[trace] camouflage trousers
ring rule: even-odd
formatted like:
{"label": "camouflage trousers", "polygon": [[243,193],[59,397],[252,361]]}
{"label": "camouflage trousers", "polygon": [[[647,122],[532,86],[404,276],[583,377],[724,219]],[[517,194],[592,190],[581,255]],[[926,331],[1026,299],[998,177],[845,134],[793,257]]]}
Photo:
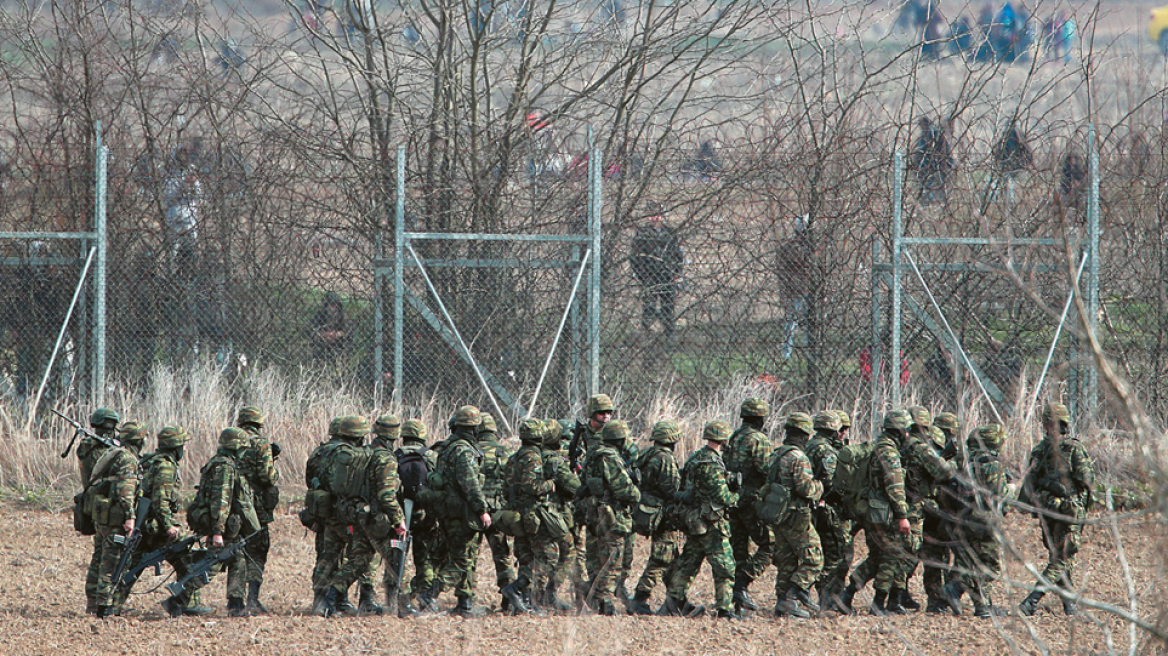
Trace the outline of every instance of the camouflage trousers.
{"label": "camouflage trousers", "polygon": [[542,591],[550,583],[556,585],[562,583],[571,564],[572,552],[572,539],[570,534],[560,539],[554,539],[541,532],[537,536],[528,538],[514,538],[514,551],[519,575],[527,577],[532,590]]}
{"label": "camouflage trousers", "polygon": [[95,556],[98,566],[94,596],[97,606],[119,606],[119,600],[115,598],[115,591],[113,581],[113,576],[123,552],[123,545],[113,541],[115,537],[125,536],[125,531],[120,527],[98,526],[95,538]]}
{"label": "camouflage trousers", "polygon": [[975,604],[991,605],[991,586],[1001,573],[1001,546],[993,534],[964,535],[957,533],[961,540],[961,546],[954,548],[960,578]]}
{"label": "camouflage trousers", "polygon": [[807,592],[820,577],[824,563],[824,556],[819,536],[812,522],[812,511],[810,507],[797,507],[792,509],[787,520],[774,528],[775,544],[773,560],[777,570],[775,588],[777,597],[781,597],[793,584]]}
{"label": "camouflage trousers", "polygon": [[93,536],[93,550],[87,570],[85,586],[86,602],[86,606],[87,612],[94,612],[98,603],[97,593],[101,567],[101,562],[103,538],[100,532]]}
{"label": "camouflage trousers", "polygon": [[[197,592],[209,582],[210,578],[225,570],[227,571],[226,595],[228,600],[236,599],[243,601],[246,591],[246,558],[245,549],[240,549],[228,560],[217,564],[208,573],[207,577],[197,577],[186,585],[182,595],[188,600],[196,598]],[[208,555],[216,553],[240,541],[239,536],[230,537],[224,536],[224,547],[211,548]]]}
{"label": "camouflage trousers", "polygon": [[440,528],[445,548],[446,559],[436,575],[442,590],[452,590],[458,598],[473,598],[475,594],[477,562],[481,537],[480,533],[470,528],[466,519],[455,518],[449,521],[441,521]]}
{"label": "camouflage trousers", "polygon": [[337,565],[325,583],[325,588],[330,586],[342,594],[346,593],[350,586],[369,572],[376,551],[370,539],[361,529],[342,524],[328,524],[324,531],[327,541],[331,544],[339,545],[342,555]]}
{"label": "camouflage trousers", "polygon": [[813,515],[816,531],[819,536],[823,554],[823,570],[816,584],[821,606],[832,596],[839,596],[846,585],[846,580],[854,558],[853,527],[852,522],[841,517],[838,510],[829,506],[816,508]]}
{"label": "camouflage trousers", "polygon": [[437,577],[437,572],[442,564],[442,556],[445,552],[443,545],[441,532],[430,522],[413,527],[412,555],[414,574],[408,585],[403,587],[403,592],[417,592],[428,589],[433,585]]}
{"label": "camouflage trousers", "polygon": [[594,551],[597,567],[591,581],[591,592],[589,596],[598,601],[615,605],[615,592],[624,568],[624,551],[628,534],[600,530],[590,526],[588,530],[588,544]]}
{"label": "camouflage trousers", "polygon": [[1043,541],[1048,551],[1048,563],[1043,571],[1043,576],[1053,584],[1062,586],[1069,589],[1073,587],[1074,557],[1081,548],[1082,525],[1045,518],[1040,518],[1040,526],[1043,532]]}
{"label": "camouflage trousers", "polygon": [[635,587],[635,596],[649,596],[658,584],[668,585],[677,566],[680,553],[681,531],[673,530],[669,531],[657,531],[651,537],[650,553],[644,570]]}
{"label": "camouflage trousers", "polygon": [[511,564],[512,550],[507,536],[493,525],[491,528],[480,534],[480,546],[484,537],[491,552],[495,571],[497,587],[501,589],[515,580],[515,570]]}
{"label": "camouflage trousers", "polygon": [[[749,498],[744,498],[736,509],[732,510],[729,514],[730,535],[729,539],[736,565],[736,578],[748,584],[761,576],[773,559],[775,540],[773,529],[759,519],[753,509],[753,504]],[[758,547],[752,554],[750,550],[752,541]]]}
{"label": "camouflage trousers", "polygon": [[667,591],[669,597],[678,600],[685,599],[692,583],[700,570],[703,561],[709,561],[714,581],[716,605],[716,610],[732,610],[733,585],[735,578],[735,563],[728,535],[714,528],[701,535],[687,535],[686,542],[677,562],[676,568],[668,584]]}
{"label": "camouflage trousers", "polygon": [[957,533],[957,527],[951,522],[945,520],[935,513],[926,510],[922,527],[922,538],[918,555],[923,568],[922,582],[926,595],[931,599],[943,599],[942,586],[956,577],[952,572],[951,558],[958,555],[959,548],[953,542]]}
{"label": "camouflage trousers", "polygon": [[262,584],[268,556],[271,545],[270,530],[263,529],[270,524],[270,519],[268,523],[262,523],[260,534],[252,537],[244,547],[247,553],[246,564],[246,580],[250,583]]}
{"label": "camouflage trousers", "polygon": [[898,579],[904,571],[904,561],[913,553],[911,536],[899,532],[896,525],[874,525],[864,522],[865,541],[868,548],[868,557],[859,564],[851,574],[851,578],[860,588],[869,581],[874,581],[874,590],[887,592],[894,587],[898,587]]}

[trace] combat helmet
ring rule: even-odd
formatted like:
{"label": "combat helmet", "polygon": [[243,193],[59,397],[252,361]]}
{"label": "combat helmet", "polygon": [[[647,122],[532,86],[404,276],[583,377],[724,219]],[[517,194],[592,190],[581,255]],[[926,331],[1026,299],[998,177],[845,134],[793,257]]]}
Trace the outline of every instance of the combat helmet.
{"label": "combat helmet", "polygon": [[682,431],[676,422],[667,420],[657,422],[653,427],[650,436],[651,441],[659,444],[668,445],[676,444],[679,439]]}
{"label": "combat helmet", "polygon": [[818,413],[814,416],[812,421],[815,431],[827,433],[831,434],[838,433],[842,426],[838,412],[829,410]]}
{"label": "combat helmet", "polygon": [[1042,410],[1042,421],[1044,426],[1053,422],[1058,422],[1061,434],[1067,434],[1070,422],[1070,414],[1066,405],[1059,403],[1047,403]]}
{"label": "combat helmet", "polygon": [[[545,421],[543,441],[543,446],[554,449],[558,448],[565,437],[563,425],[567,423],[562,420],[549,419]],[[570,437],[570,430],[568,433]]]}
{"label": "combat helmet", "polygon": [[631,434],[630,430],[626,422],[622,420],[614,420],[606,423],[601,433],[601,438],[604,442],[621,443],[627,440]]}
{"label": "combat helmet", "polygon": [[220,434],[218,442],[219,447],[228,450],[236,450],[246,445],[248,441],[248,436],[242,429],[235,427],[230,427],[223,430]]}
{"label": "combat helmet", "polygon": [[999,451],[1005,440],[1005,435],[1003,427],[997,423],[992,423],[979,427],[976,432],[972,433],[967,440],[967,446],[971,449],[979,448],[982,444],[987,449],[995,452]]}
{"label": "combat helmet", "polygon": [[923,406],[912,406],[907,409],[913,424],[919,427],[922,433],[927,433],[932,424],[932,417],[930,411]]}
{"label": "combat helmet", "polygon": [[417,419],[408,419],[402,423],[400,435],[403,442],[408,441],[414,441],[424,443],[427,438],[427,429],[421,420]]}
{"label": "combat helmet", "polygon": [[933,426],[951,435],[960,432],[960,424],[956,415],[948,412],[944,412],[938,414],[934,419]]}
{"label": "combat helmet", "polygon": [[480,424],[476,432],[481,435],[486,433],[495,434],[497,433],[497,427],[494,417],[489,413],[481,413]]}
{"label": "combat helmet", "polygon": [[330,420],[327,431],[327,435],[331,437],[337,436],[340,425],[341,417],[335,417]]}
{"label": "combat helmet", "polygon": [[615,412],[615,407],[612,400],[608,394],[596,394],[589,398],[587,406],[587,416],[590,418],[598,412]]}
{"label": "combat helmet", "polygon": [[354,438],[363,438],[370,433],[369,423],[367,419],[361,416],[355,415],[345,416],[340,418],[336,434],[341,437]]}
{"label": "combat helmet", "polygon": [[810,436],[814,431],[813,423],[811,418],[808,414],[801,412],[792,412],[787,417],[783,426],[785,431],[797,431]]}
{"label": "combat helmet", "polygon": [[166,426],[160,430],[157,436],[158,448],[163,449],[177,448],[188,442],[190,438],[185,429],[180,426]]}
{"label": "combat helmet", "polygon": [[390,414],[384,414],[377,417],[372,428],[372,432],[378,437],[390,441],[396,440],[399,436],[401,430],[402,424],[401,420],[396,415]]}
{"label": "combat helmet", "polygon": [[242,427],[248,424],[253,424],[259,427],[264,427],[264,416],[262,410],[257,406],[253,405],[249,405],[241,408],[238,413],[236,421],[236,425]]}
{"label": "combat helmet", "polygon": [[839,416],[841,426],[840,431],[852,428],[852,423],[850,415],[846,411],[842,410],[835,410],[834,412]]}
{"label": "combat helmet", "polygon": [[120,420],[119,414],[115,411],[111,409],[102,407],[95,410],[91,415],[89,421],[91,427],[112,430],[116,428]]}
{"label": "combat helmet", "polygon": [[731,432],[729,424],[724,421],[718,420],[714,420],[706,424],[703,429],[703,440],[719,442],[723,443],[729,440]]}
{"label": "combat helmet", "polygon": [[135,420],[129,420],[123,424],[118,429],[119,438],[123,443],[138,447],[142,446],[149,435],[149,429],[146,425]]}
{"label": "combat helmet", "polygon": [[765,418],[769,416],[770,412],[769,405],[766,400],[756,397],[752,397],[743,401],[740,407],[740,418]]}
{"label": "combat helmet", "polygon": [[519,438],[522,443],[527,444],[540,444],[543,442],[545,433],[545,424],[541,420],[533,418],[527,418],[519,425]]}
{"label": "combat helmet", "polygon": [[884,415],[882,426],[885,431],[899,435],[903,435],[907,433],[913,422],[910,414],[905,409],[895,409],[888,412]]}
{"label": "combat helmet", "polygon": [[481,425],[482,421],[481,414],[478,408],[472,405],[465,405],[458,408],[451,417],[449,423],[450,428],[459,427],[467,427],[476,428]]}

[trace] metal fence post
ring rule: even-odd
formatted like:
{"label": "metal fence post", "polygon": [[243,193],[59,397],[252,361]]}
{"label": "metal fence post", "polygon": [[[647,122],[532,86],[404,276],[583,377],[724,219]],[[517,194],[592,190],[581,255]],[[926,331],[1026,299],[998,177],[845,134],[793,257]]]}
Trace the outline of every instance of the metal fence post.
{"label": "metal fence post", "polygon": [[[1089,171],[1088,214],[1088,231],[1090,262],[1087,296],[1088,315],[1087,319],[1089,326],[1102,344],[1102,340],[1098,334],[1098,319],[1100,307],[1099,290],[1100,205],[1099,200],[1100,179],[1095,127],[1091,124],[1088,131],[1088,165]],[[1092,356],[1087,358],[1088,366],[1087,376],[1086,407],[1082,414],[1090,421],[1094,420],[1098,403],[1098,369]]]}
{"label": "metal fence post", "polygon": [[393,383],[394,387],[392,397],[395,410],[403,400],[403,362],[404,280],[403,276],[405,231],[405,177],[406,153],[404,145],[397,148],[396,167],[396,185],[393,280],[394,304]]}
{"label": "metal fence post", "polygon": [[[898,151],[894,153],[893,182],[893,191],[892,262],[892,291],[891,340],[889,358],[889,364],[892,396],[891,401],[893,405],[899,405],[901,401],[901,355],[901,322],[902,294],[900,273],[902,247],[903,179],[903,154]],[[874,360],[873,367],[873,376],[878,375],[878,367]]]}
{"label": "metal fence post", "polygon": [[101,121],[96,121],[95,126],[96,137],[95,142],[95,213],[94,228],[97,248],[94,296],[94,310],[93,337],[94,343],[91,396],[95,405],[100,405],[104,403],[106,341],[106,308],[107,252],[108,247],[107,234],[106,198],[108,150],[103,146]]}
{"label": "metal fence post", "polygon": [[588,135],[589,145],[589,179],[590,183],[589,228],[592,239],[592,254],[589,320],[589,347],[590,351],[589,364],[590,369],[589,390],[590,395],[599,393],[600,385],[600,355],[599,332],[601,289],[601,214],[602,210],[601,163],[600,149],[593,143],[593,132],[590,126]]}
{"label": "metal fence post", "polygon": [[872,366],[870,378],[871,405],[870,410],[870,420],[874,422],[878,409],[879,379],[877,367],[880,360],[880,339],[881,305],[878,268],[880,245],[879,240],[873,234],[872,243],[872,262],[871,285],[872,292],[871,307],[871,340],[869,348],[869,362]]}

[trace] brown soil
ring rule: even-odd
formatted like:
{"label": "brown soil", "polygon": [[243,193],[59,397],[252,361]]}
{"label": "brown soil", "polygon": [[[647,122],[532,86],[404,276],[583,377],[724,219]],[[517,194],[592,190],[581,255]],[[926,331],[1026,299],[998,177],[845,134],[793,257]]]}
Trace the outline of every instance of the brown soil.
{"label": "brown soil", "polygon": [[[67,515],[8,503],[0,505],[0,520],[8,537],[0,548],[0,651],[6,654],[280,654],[478,654],[541,653],[568,654],[816,654],[966,654],[1043,653],[1040,642],[1054,654],[1107,654],[1109,638],[1117,651],[1127,652],[1127,626],[1116,617],[1095,610],[1070,620],[1063,616],[1057,600],[1048,599],[1032,623],[1012,615],[993,622],[964,617],[918,615],[883,619],[866,614],[801,621],[777,620],[763,612],[742,623],[697,619],[573,616],[534,618],[495,615],[474,621],[440,614],[410,621],[378,617],[323,619],[304,615],[310,602],[309,574],[313,561],[312,540],[291,514],[281,515],[273,526],[274,544],[262,599],[275,616],[237,619],[225,617],[222,576],[207,587],[206,602],[219,608],[220,617],[167,619],[158,605],[164,597],[160,579],[147,575],[139,583],[125,617],[101,621],[83,614],[83,582],[91,541],[73,532]],[[1130,604],[1114,540],[1107,526],[1089,526],[1076,577],[1097,601],[1127,608]],[[1123,547],[1132,571],[1141,615],[1154,617],[1160,609],[1158,566],[1163,527],[1134,521],[1122,525]],[[1044,554],[1032,519],[1014,516],[1009,527],[1023,557],[1041,566]],[[480,602],[496,603],[490,560],[480,560]],[[764,607],[773,604],[773,570],[751,590]],[[690,596],[698,603],[710,603],[713,586],[705,569]],[[997,599],[1016,604],[1027,591],[999,584]],[[1008,564],[1008,574],[1024,586],[1031,580],[1016,559]],[[639,541],[635,577],[643,565],[645,542]],[[914,581],[914,595],[921,598],[918,576]],[[446,595],[443,608],[454,604]]]}

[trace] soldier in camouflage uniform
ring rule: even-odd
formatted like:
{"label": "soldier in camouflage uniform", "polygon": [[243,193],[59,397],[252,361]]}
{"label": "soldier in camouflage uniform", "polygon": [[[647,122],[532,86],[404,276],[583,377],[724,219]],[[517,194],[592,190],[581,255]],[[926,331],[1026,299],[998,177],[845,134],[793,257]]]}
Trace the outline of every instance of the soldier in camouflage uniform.
{"label": "soldier in camouflage uniform", "polygon": [[[231,546],[247,535],[251,535],[261,528],[254,506],[252,491],[245,477],[240,473],[239,456],[249,446],[249,438],[242,429],[232,427],[223,430],[219,436],[218,451],[202,468],[199,487],[208,501],[210,547],[213,551]],[[248,615],[244,602],[246,583],[245,552],[240,548],[229,561],[225,561],[210,574],[227,569],[227,610],[230,617],[244,617]],[[182,592],[165,600],[162,605],[171,616],[181,615],[182,609],[188,605],[192,595],[207,583],[203,578],[197,578],[188,583]]]}
{"label": "soldier in camouflage uniform", "polygon": [[815,433],[807,443],[805,449],[813,474],[823,487],[825,503],[816,505],[812,510],[813,522],[822,547],[824,564],[822,572],[816,584],[819,605],[826,610],[846,612],[839,604],[839,598],[844,589],[854,553],[851,521],[846,518],[838,501],[833,502],[830,496],[831,484],[835,474],[838,452],[845,445],[840,435],[842,428],[841,412],[829,410],[819,413],[812,419]]}
{"label": "soldier in camouflage uniform", "polygon": [[[543,590],[550,579],[557,560],[556,536],[552,535],[542,521],[541,511],[546,513],[552,506],[551,496],[555,489],[555,483],[545,474],[542,448],[547,427],[544,421],[533,418],[523,420],[519,430],[520,448],[506,464],[504,475],[504,486],[507,491],[505,507],[518,515],[525,530],[522,535],[516,535],[514,547],[520,575],[515,581],[503,587],[501,591],[511,610],[517,612],[530,612],[524,597],[530,598],[530,589]],[[530,527],[537,526],[536,530],[532,532]]]}
{"label": "soldier in camouflage uniform", "polygon": [[1005,440],[1004,431],[1000,424],[993,423],[979,428],[967,441],[968,462],[972,485],[965,483],[959,485],[963,507],[953,528],[961,546],[956,549],[957,564],[962,574],[943,587],[942,594],[956,615],[961,613],[960,598],[965,591],[969,592],[974,604],[975,617],[987,618],[995,614],[990,593],[991,583],[1001,574],[1001,547],[995,535],[995,528],[1001,521],[1008,507],[1004,504],[1009,495],[1008,479],[999,457],[1000,450]]}
{"label": "soldier in camouflage uniform", "polygon": [[909,518],[910,511],[905,492],[905,470],[902,462],[899,444],[907,435],[913,420],[907,411],[898,409],[885,414],[882,424],[883,431],[876,438],[870,463],[869,479],[873,486],[870,494],[869,505],[876,501],[889,506],[885,517],[871,511],[861,522],[869,555],[853,571],[841,601],[844,609],[852,609],[855,594],[870,580],[874,580],[875,593],[871,609],[876,614],[905,612],[897,596],[889,595],[903,569],[903,562],[912,552],[912,525]]}
{"label": "soldier in camouflage uniform", "polygon": [[113,577],[124,548],[121,540],[133,532],[136,520],[135,515],[140,483],[139,454],[148,434],[146,427],[131,421],[124,424],[118,432],[122,447],[107,448],[92,466],[88,487],[90,495],[96,495],[92,517],[96,532],[97,552],[95,556],[98,566],[95,594],[97,617],[103,618],[119,612],[120,599],[116,599],[116,587]]}
{"label": "soldier in camouflage uniform", "polygon": [[[772,560],[774,547],[773,528],[757,518],[754,508],[761,487],[766,483],[772,452],[772,445],[763,428],[769,414],[769,406],[765,400],[757,398],[747,398],[740,407],[741,427],[731,436],[723,457],[729,474],[741,476],[741,489],[733,489],[741,495],[739,506],[729,509],[730,542],[733,550],[736,569],[733,597],[736,610],[757,610],[757,606],[749,596],[748,589],[752,582],[760,577]],[[758,546],[753,555],[749,549],[752,541]]]}
{"label": "soldier in camouflage uniform", "polygon": [[[1020,603],[1019,610],[1026,615],[1035,615],[1040,600],[1051,586],[1058,586],[1067,591],[1073,591],[1074,557],[1081,547],[1083,520],[1092,506],[1093,462],[1078,439],[1070,434],[1070,413],[1064,404],[1047,404],[1042,411],[1043,440],[1030,452],[1027,476],[1022,485],[1023,499],[1046,512],[1038,515],[1044,543],[1049,553],[1049,561],[1033,591]],[[1062,604],[1067,616],[1077,611],[1074,600],[1063,596]]]}
{"label": "soldier in camouflage uniform", "polygon": [[[402,594],[417,594],[424,590],[429,592],[427,598],[432,602],[437,595],[436,587],[436,572],[441,543],[441,538],[434,512],[423,507],[416,501],[410,525],[412,537],[412,557],[414,565],[414,575],[407,586],[403,581]],[[409,454],[420,452],[430,472],[435,471],[437,464],[437,453],[426,447],[427,430],[420,419],[409,419],[402,423],[400,435],[402,444],[394,453],[399,464]],[[430,612],[438,610],[435,604],[431,603],[427,606],[419,609]]]}
{"label": "soldier in camouflage uniform", "polygon": [[[482,454],[476,447],[476,433],[481,421],[481,414],[476,406],[461,406],[454,414],[449,423],[451,435],[438,457],[436,470],[431,476],[434,489],[443,494],[447,500],[448,513],[438,518],[448,560],[444,563],[437,577],[439,594],[443,589],[455,591],[457,602],[454,612],[467,617],[480,616],[485,611],[474,606],[475,580],[480,533],[490,528],[492,521],[483,491]],[[421,591],[419,598],[424,606],[433,606],[429,591]]]}
{"label": "soldier in camouflage uniform", "polygon": [[[494,513],[504,507],[504,467],[512,455],[510,449],[499,441],[497,434],[497,427],[493,416],[482,412],[480,425],[477,431],[477,446],[482,455],[483,493],[488,505],[488,512]],[[491,553],[496,575],[496,585],[500,591],[515,580],[515,571],[511,565],[512,551],[508,538],[498,527],[492,526],[480,535],[485,538]]]}
{"label": "soldier in camouflage uniform", "polygon": [[707,445],[691,454],[682,471],[682,492],[677,496],[684,506],[686,542],[667,589],[667,597],[658,614],[696,616],[704,613],[704,608],[692,605],[687,599],[687,593],[703,562],[709,561],[714,581],[717,614],[719,618],[736,619],[738,615],[733,608],[732,586],[735,574],[735,562],[729,540],[730,527],[725,512],[739,503],[738,494],[730,491],[727,482],[728,475],[720,453],[730,437],[730,427],[725,421],[713,421],[706,424],[702,433]]}
{"label": "soldier in camouflage uniform", "polygon": [[[368,467],[370,478],[370,511],[373,517],[367,530],[375,551],[371,566],[361,573],[359,581],[359,595],[358,612],[366,614],[382,614],[385,609],[375,602],[372,584],[365,582],[366,577],[376,573],[376,560],[379,554],[384,553],[391,533],[398,538],[404,537],[407,531],[406,519],[399,501],[401,489],[397,459],[393,452],[393,446],[401,428],[401,420],[392,415],[381,415],[374,421],[373,436],[370,447],[371,457]],[[388,603],[393,607],[398,600],[389,598],[390,590],[400,590],[394,578],[396,571],[391,562],[387,562],[384,580]],[[397,605],[402,615],[412,615],[414,611],[407,601]]]}
{"label": "soldier in camouflage uniform", "polygon": [[610,397],[606,394],[596,394],[589,398],[586,409],[587,419],[583,422],[577,421],[573,431],[572,439],[569,445],[569,458],[572,465],[578,472],[582,467],[588,451],[600,444],[600,435],[605,424],[611,420],[615,412],[615,407]]}
{"label": "soldier in camouflage uniform", "polygon": [[[275,461],[281,451],[279,445],[269,441],[261,432],[264,426],[264,414],[258,406],[250,405],[240,409],[235,423],[249,435],[249,445],[241,452],[239,460],[242,472],[247,478],[253,490],[256,512],[262,527],[267,526],[274,520],[274,511],[279,501],[279,474],[275,467]],[[265,615],[269,613],[260,600],[260,592],[271,542],[269,531],[264,531],[247,542],[246,555],[248,593],[245,605],[251,615]]]}
{"label": "soldier in camouflage uniform", "polygon": [[591,588],[598,613],[605,615],[616,615],[615,595],[624,562],[623,552],[632,527],[631,506],[640,500],[640,493],[634,482],[632,475],[618,448],[629,439],[630,432],[625,421],[614,420],[606,423],[601,434],[601,443],[589,451],[582,473],[583,483],[577,492],[584,505],[590,542],[595,545],[599,566],[592,580]]}
{"label": "soldier in camouflage uniform", "polygon": [[[151,500],[147,523],[142,528],[142,540],[139,549],[142,554],[152,552],[183,538],[182,520],[183,506],[179,500],[182,486],[179,468],[189,436],[182,427],[166,426],[157,435],[158,447],[156,451],[143,457],[140,462],[141,480],[141,496]],[[203,616],[212,614],[212,609],[202,606],[196,592],[181,611],[184,616]],[[181,580],[187,575],[188,557],[184,554],[177,554],[168,558],[177,580]]]}
{"label": "soldier in camouflage uniform", "polygon": [[[626,586],[627,578],[632,570],[635,548],[636,533],[630,531],[626,536],[622,556],[623,560],[620,575],[617,582],[617,595],[627,607],[632,601]],[[634,477],[634,484],[640,486],[639,475],[634,466],[639,458],[639,449],[631,434],[623,443],[617,446],[619,450],[627,468]]]}
{"label": "soldier in camouflage uniform", "polygon": [[575,551],[574,538],[574,500],[581,484],[577,475],[571,468],[565,452],[562,448],[564,440],[570,438],[570,424],[549,420],[545,429],[542,456],[545,475],[554,483],[554,492],[551,498],[554,508],[564,520],[568,527],[568,534],[556,540],[557,560],[553,571],[542,592],[536,587],[535,601],[549,610],[564,612],[571,610],[571,606],[557,598],[557,589],[573,575],[573,568],[578,562]]}
{"label": "soldier in camouflage uniform", "polygon": [[[313,593],[313,612],[319,612],[324,608],[323,597],[330,584],[334,571],[339,567],[344,556],[345,543],[332,543],[327,537],[323,522],[319,518],[311,528],[315,534],[315,561],[311,577]],[[310,454],[305,467],[305,484],[308,491],[327,490],[327,469],[331,456],[338,447],[345,443],[344,438],[338,433],[341,417],[335,417],[330,422],[328,429],[328,440],[321,444]],[[337,611],[347,612],[355,609],[345,597],[336,601],[334,605]]]}
{"label": "soldier in camouflage uniform", "polygon": [[[942,486],[937,489],[936,505],[940,512],[931,504],[926,506],[923,525],[923,540],[918,553],[923,566],[922,582],[927,596],[926,613],[942,613],[950,609],[942,590],[945,583],[959,578],[951,573],[951,560],[958,552],[953,543],[953,537],[957,529],[952,520],[948,506],[951,486]],[[955,440],[960,428],[956,415],[949,413],[939,413],[933,420],[933,429],[940,432],[943,441],[940,447],[941,456],[960,470],[962,466],[955,460],[959,454]]]}
{"label": "soldier in camouflage uniform", "polygon": [[806,618],[821,608],[812,601],[809,592],[811,586],[820,578],[824,560],[820,539],[813,523],[812,511],[822,496],[823,484],[815,478],[810,461],[804,450],[810,436],[814,430],[811,417],[801,412],[792,412],[783,424],[786,436],[782,445],[775,450],[767,480],[770,485],[781,485],[786,491],[788,510],[773,528],[775,537],[774,562],[777,570],[775,615]]}
{"label": "soldier in camouflage uniform", "polygon": [[[94,466],[108,448],[102,443],[88,436],[82,436],[76,450],[83,491],[88,489]],[[93,553],[88,567],[85,586],[86,598],[86,614],[95,614],[97,610],[97,583],[100,570],[100,560],[102,549],[102,536],[96,533],[93,537]],[[94,433],[106,437],[114,437],[120,417],[118,413],[108,408],[99,408],[90,415],[89,422]]]}
{"label": "soldier in camouflage uniform", "polygon": [[[674,447],[680,436],[681,430],[677,423],[672,421],[660,421],[653,426],[650,438],[653,444],[637,461],[636,468],[640,473],[641,504],[661,508],[660,514],[664,513],[663,507],[680,491],[681,476],[674,453]],[[653,611],[648,604],[652,592],[659,582],[667,585],[676,569],[682,533],[662,516],[660,522],[651,535],[650,554],[644,570],[636,586],[630,611],[639,615],[652,615]]]}

